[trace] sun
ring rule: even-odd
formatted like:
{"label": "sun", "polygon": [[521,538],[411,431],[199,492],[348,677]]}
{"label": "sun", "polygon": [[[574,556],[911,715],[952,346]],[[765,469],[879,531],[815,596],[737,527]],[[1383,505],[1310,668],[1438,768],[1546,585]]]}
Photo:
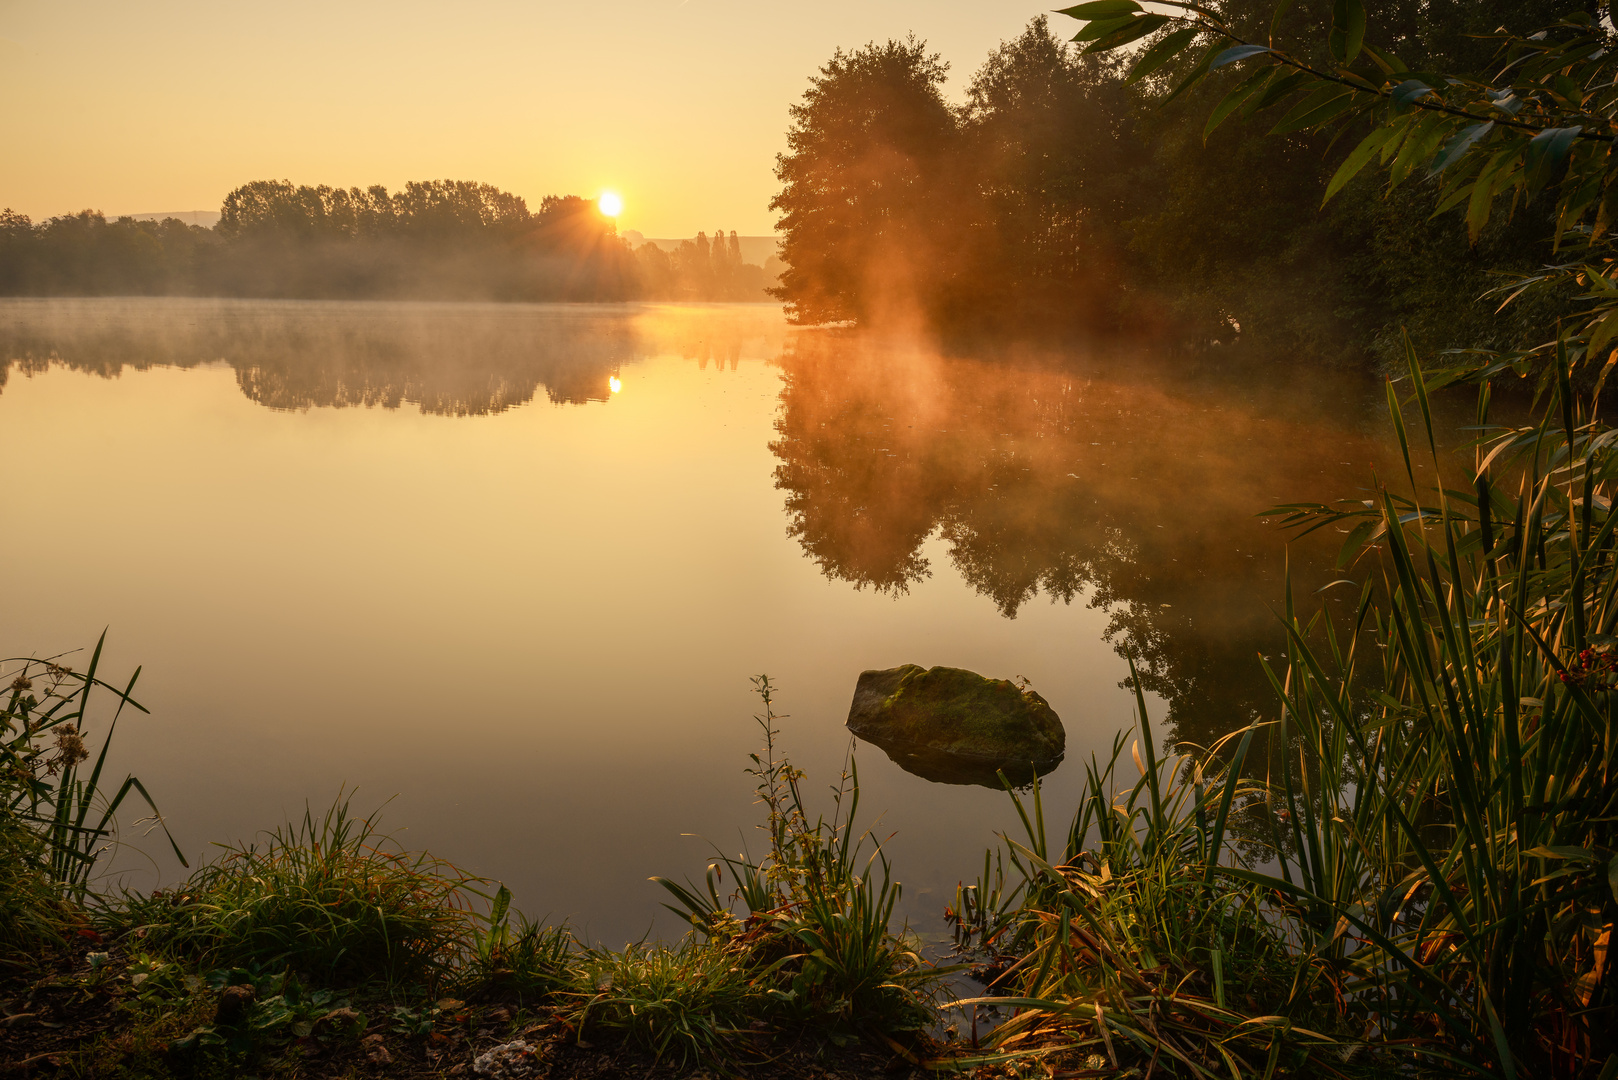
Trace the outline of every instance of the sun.
{"label": "sun", "polygon": [[616,218],[621,213],[623,205],[621,197],[616,193],[609,190],[601,194],[598,201],[599,211],[606,217]]}

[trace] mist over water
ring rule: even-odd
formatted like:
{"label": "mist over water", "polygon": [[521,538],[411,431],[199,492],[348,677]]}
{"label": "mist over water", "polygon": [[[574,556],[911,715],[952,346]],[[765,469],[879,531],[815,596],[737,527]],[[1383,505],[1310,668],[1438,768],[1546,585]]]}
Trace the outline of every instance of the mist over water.
{"label": "mist over water", "polygon": [[[1393,465],[1380,388],[1364,376],[1309,370],[1307,385],[1213,352],[1196,360],[1112,345],[948,347],[918,337],[790,328],[770,305],[495,305],[169,300],[0,301],[0,456],[7,484],[33,493],[37,517],[0,538],[13,620],[0,634],[4,656],[82,647],[110,624],[108,671],[144,670],[137,695],[153,715],[122,720],[117,762],[143,778],[192,860],[352,788],[362,809],[382,804],[401,841],[510,884],[524,910],[574,919],[587,934],[610,943],[675,928],[646,876],[701,874],[707,838],[733,852],[758,818],[743,767],[757,740],[748,676],[768,672],[779,686],[786,749],[819,791],[840,771],[850,741],[842,724],[860,670],[910,662],[1029,679],[1067,724],[1068,760],[1045,780],[1047,814],[1065,820],[1084,759],[1132,721],[1123,651],[1142,664],[1159,733],[1206,744],[1269,706],[1257,656],[1277,644],[1273,614],[1288,569],[1300,598],[1332,580],[1338,537],[1320,534],[1292,544],[1256,514],[1274,504],[1347,496]],[[972,785],[930,783],[862,745],[863,810],[890,844],[911,921],[926,934],[994,831],[1014,824],[1005,795]],[[140,885],[177,876],[153,839],[136,836],[117,862]]]}

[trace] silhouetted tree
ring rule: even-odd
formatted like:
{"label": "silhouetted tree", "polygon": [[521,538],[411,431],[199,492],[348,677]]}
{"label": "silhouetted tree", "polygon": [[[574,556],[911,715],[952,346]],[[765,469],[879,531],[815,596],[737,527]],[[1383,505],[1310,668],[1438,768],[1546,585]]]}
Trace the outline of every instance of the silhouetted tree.
{"label": "silhouetted tree", "polygon": [[919,40],[868,45],[849,54],[840,50],[813,76],[801,102],[792,106],[787,153],[777,157],[776,175],[784,185],[770,207],[783,213],[779,225],[786,269],[772,294],[782,298],[793,321],[809,323],[868,318],[890,307],[932,306],[939,292],[940,280],[952,270],[940,201],[953,179],[945,167],[955,143],[956,121],[941,92],[948,66]]}
{"label": "silhouetted tree", "polygon": [[1040,16],[1017,38],[994,51],[967,88],[962,135],[982,206],[964,284],[967,302],[1015,314],[1055,310],[1097,321],[1104,317],[1105,302],[1123,267],[1128,236],[1120,226],[1135,208],[1133,175],[1147,158],[1148,149],[1134,138],[1135,95],[1104,62],[1084,57],[1052,35],[1045,17]]}

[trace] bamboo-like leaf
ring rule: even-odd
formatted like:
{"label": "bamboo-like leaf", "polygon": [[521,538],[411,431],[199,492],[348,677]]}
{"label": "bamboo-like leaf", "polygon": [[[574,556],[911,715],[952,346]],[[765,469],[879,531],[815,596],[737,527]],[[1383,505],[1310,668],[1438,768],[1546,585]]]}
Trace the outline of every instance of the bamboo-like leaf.
{"label": "bamboo-like leaf", "polygon": [[1088,2],[1062,9],[1055,12],[1075,19],[1084,21],[1121,16],[1142,11],[1141,5],[1133,0],[1091,0]]}
{"label": "bamboo-like leaf", "polygon": [[1396,135],[1395,129],[1387,127],[1378,127],[1361,141],[1338,168],[1329,181],[1322,204],[1328,201],[1368,164],[1372,157]]}
{"label": "bamboo-like leaf", "polygon": [[1260,69],[1241,82],[1225,96],[1210,114],[1204,128],[1203,137],[1205,141],[1218,126],[1250,96],[1258,92],[1270,76],[1272,71]]}
{"label": "bamboo-like leaf", "polygon": [[1341,64],[1352,63],[1359,53],[1363,44],[1366,30],[1366,15],[1360,0],[1334,0],[1332,24],[1329,36],[1329,48],[1334,59]]}
{"label": "bamboo-like leaf", "polygon": [[1132,68],[1125,83],[1134,83],[1148,76],[1178,55],[1202,32],[1197,27],[1188,27],[1174,31],[1153,44],[1145,50]]}
{"label": "bamboo-like leaf", "polygon": [[1154,32],[1171,21],[1167,15],[1147,14],[1134,17],[1124,26],[1115,28],[1109,33],[1095,41],[1083,50],[1086,54],[1111,51],[1133,42]]}
{"label": "bamboo-like leaf", "polygon": [[1439,154],[1431,166],[1429,175],[1433,176],[1442,172],[1466,154],[1479,142],[1488,136],[1495,126],[1493,121],[1471,124],[1454,135],[1444,144]]}
{"label": "bamboo-like leaf", "polygon": [[1334,85],[1323,89],[1307,97],[1290,111],[1268,133],[1272,135],[1286,134],[1294,131],[1315,128],[1342,115],[1358,103],[1361,95],[1351,90],[1345,90]]}
{"label": "bamboo-like leaf", "polygon": [[1210,62],[1209,69],[1214,70],[1261,55],[1269,54],[1273,51],[1269,47],[1247,44],[1227,48],[1217,54]]}

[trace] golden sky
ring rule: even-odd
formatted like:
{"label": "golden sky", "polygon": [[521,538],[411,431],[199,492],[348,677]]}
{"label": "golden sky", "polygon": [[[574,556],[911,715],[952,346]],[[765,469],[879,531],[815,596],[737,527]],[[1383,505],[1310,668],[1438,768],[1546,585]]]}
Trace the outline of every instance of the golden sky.
{"label": "golden sky", "polygon": [[621,192],[625,203],[619,226],[653,236],[682,237],[719,227],[753,235],[772,232],[773,156],[783,148],[788,108],[833,49],[915,32],[952,63],[952,97],[998,41],[1015,35],[1042,7],[1034,3],[855,0],[792,4],[768,0],[631,0],[618,4],[477,1],[457,3],[286,0],[272,5],[239,2],[0,0],[0,108],[7,148],[0,158],[0,204],[37,218],[93,207],[112,214],[217,208],[227,191],[248,180],[274,178],[312,184],[398,186],[411,179],[476,179],[515,191],[535,206],[543,195]]}

